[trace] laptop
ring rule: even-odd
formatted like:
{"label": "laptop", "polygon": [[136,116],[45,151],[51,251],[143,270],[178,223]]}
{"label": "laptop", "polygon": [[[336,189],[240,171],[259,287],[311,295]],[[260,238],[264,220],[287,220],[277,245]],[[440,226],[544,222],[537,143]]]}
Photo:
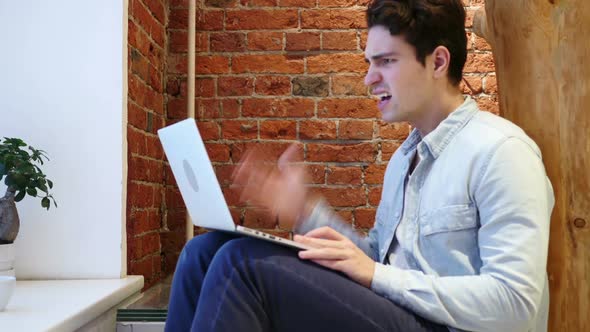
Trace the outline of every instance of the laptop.
{"label": "laptop", "polygon": [[166,155],[193,224],[207,229],[228,232],[253,237],[300,250],[310,249],[310,247],[296,242],[253,229],[234,224],[233,220],[207,153],[194,119],[190,118],[158,130],[158,134]]}

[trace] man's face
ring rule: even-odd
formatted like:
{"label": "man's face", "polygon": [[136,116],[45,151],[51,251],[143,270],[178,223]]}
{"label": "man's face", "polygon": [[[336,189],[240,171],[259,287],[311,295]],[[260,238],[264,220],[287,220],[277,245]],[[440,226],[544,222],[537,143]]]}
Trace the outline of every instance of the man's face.
{"label": "man's face", "polygon": [[369,29],[365,57],[370,66],[365,79],[365,84],[370,87],[373,94],[379,97],[378,106],[382,114],[382,120],[386,122],[417,121],[428,106],[432,89],[433,81],[432,75],[429,75],[429,57],[426,58],[426,67],[417,61],[414,47],[405,41],[402,36],[392,36],[384,26],[375,26]]}

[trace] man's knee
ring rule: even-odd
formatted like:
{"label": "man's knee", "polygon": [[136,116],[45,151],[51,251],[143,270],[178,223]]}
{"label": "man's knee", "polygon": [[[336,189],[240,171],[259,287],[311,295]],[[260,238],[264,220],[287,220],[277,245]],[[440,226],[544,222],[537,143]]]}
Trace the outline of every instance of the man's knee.
{"label": "man's knee", "polygon": [[199,261],[202,259],[211,259],[223,244],[232,239],[232,236],[221,232],[209,232],[195,237],[186,243],[182,251],[178,260],[178,265],[184,265]]}

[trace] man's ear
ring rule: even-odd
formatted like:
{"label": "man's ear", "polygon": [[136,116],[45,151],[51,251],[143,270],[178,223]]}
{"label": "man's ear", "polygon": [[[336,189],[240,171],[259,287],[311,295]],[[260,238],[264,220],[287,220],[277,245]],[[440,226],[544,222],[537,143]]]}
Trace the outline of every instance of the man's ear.
{"label": "man's ear", "polygon": [[449,50],[444,46],[439,46],[432,52],[432,60],[434,63],[434,72],[433,74],[435,79],[446,78],[449,69],[451,56]]}

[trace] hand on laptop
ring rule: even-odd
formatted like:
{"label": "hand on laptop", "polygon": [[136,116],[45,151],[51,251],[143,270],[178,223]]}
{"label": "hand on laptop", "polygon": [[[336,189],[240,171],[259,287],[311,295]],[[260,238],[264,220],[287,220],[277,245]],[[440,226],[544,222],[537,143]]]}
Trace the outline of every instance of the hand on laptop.
{"label": "hand on laptop", "polygon": [[370,288],[374,274],[375,266],[375,261],[369,257],[357,246],[349,239],[335,230],[329,227],[320,227],[309,232],[303,236],[299,235],[295,235],[294,241],[316,248],[300,251],[298,254],[301,259],[307,259],[325,267],[342,272],[349,276],[351,279],[364,286]]}
{"label": "hand on laptop", "polygon": [[242,159],[233,174],[234,188],[240,191],[240,200],[249,202],[269,210],[273,216],[277,216],[282,227],[291,228],[299,220],[307,215],[313,206],[310,202],[314,200],[305,185],[307,175],[303,165],[295,163],[298,145],[293,144],[283,153],[277,162],[270,162],[268,156],[262,151],[255,149],[248,151]]}

